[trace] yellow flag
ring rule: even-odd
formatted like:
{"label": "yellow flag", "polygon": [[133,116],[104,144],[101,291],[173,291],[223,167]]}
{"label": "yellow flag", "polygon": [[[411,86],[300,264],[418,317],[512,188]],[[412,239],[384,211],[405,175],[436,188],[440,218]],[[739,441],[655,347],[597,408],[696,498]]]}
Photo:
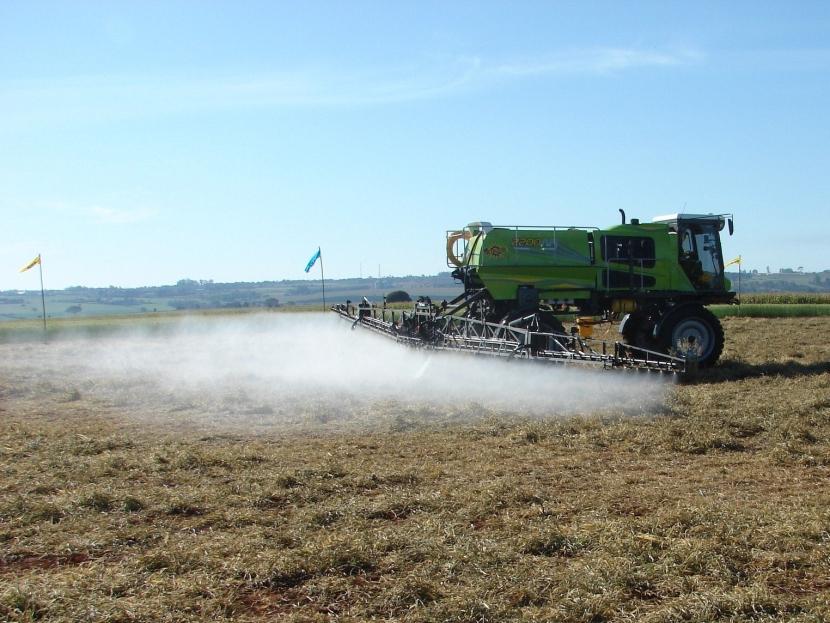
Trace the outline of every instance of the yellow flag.
{"label": "yellow flag", "polygon": [[740,266],[742,259],[740,255],[737,257],[725,264],[724,268],[736,263]]}
{"label": "yellow flag", "polygon": [[30,262],[23,267],[21,268],[19,272],[24,272],[41,263],[41,258],[40,254],[36,257]]}

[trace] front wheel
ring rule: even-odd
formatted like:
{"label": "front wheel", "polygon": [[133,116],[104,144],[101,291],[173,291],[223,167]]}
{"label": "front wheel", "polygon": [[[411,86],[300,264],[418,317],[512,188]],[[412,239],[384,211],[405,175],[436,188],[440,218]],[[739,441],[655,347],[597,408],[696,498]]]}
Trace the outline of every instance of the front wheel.
{"label": "front wheel", "polygon": [[724,333],[719,320],[713,313],[701,305],[691,305],[682,307],[673,312],[664,321],[660,329],[659,336],[660,345],[667,353],[683,357],[688,360],[696,361],[699,367],[708,367],[714,365],[722,353],[724,342]]}
{"label": "front wheel", "polygon": [[653,333],[655,323],[646,312],[640,311],[634,311],[628,318],[621,330],[625,343],[638,348],[653,350],[657,350],[660,346],[654,342]]}

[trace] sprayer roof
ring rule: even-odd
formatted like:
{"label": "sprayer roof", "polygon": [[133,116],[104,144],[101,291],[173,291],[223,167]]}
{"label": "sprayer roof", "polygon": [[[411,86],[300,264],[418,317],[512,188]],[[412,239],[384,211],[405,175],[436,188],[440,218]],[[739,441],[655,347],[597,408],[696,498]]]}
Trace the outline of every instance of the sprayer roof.
{"label": "sprayer roof", "polygon": [[717,219],[722,221],[725,217],[723,215],[715,214],[702,214],[680,213],[673,214],[663,215],[652,218],[652,222],[659,223],[664,223],[675,222],[679,220],[713,220]]}

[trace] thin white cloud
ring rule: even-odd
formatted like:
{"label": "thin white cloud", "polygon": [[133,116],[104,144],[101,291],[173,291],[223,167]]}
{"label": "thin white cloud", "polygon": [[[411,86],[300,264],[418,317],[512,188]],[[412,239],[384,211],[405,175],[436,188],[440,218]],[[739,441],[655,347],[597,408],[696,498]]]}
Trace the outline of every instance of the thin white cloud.
{"label": "thin white cloud", "polygon": [[155,211],[146,208],[134,209],[116,209],[109,207],[94,206],[86,209],[86,212],[95,222],[105,224],[119,224],[134,223],[147,220],[155,216]]}
{"label": "thin white cloud", "polygon": [[520,59],[496,60],[473,56],[445,59],[427,64],[370,71],[352,71],[313,67],[287,72],[202,78],[156,77],[77,77],[61,80],[5,84],[0,93],[0,130],[46,122],[95,121],[183,113],[201,110],[284,107],[381,105],[453,96],[458,93],[501,88],[511,81],[543,78],[571,74],[606,74],[641,69],[674,67],[700,62],[704,55],[695,51],[673,51],[624,48],[594,48]]}
{"label": "thin white cloud", "polygon": [[495,73],[509,76],[526,77],[556,74],[588,73],[601,74],[646,68],[655,68],[688,65],[701,62],[705,57],[702,53],[692,50],[685,50],[677,52],[655,51],[621,48],[603,48],[599,49],[586,50],[554,54],[543,58],[537,58],[503,64],[495,66]]}
{"label": "thin white cloud", "polygon": [[81,218],[96,224],[126,224],[142,222],[155,218],[159,213],[155,208],[142,206],[136,207],[117,207],[93,204],[85,204],[78,202],[63,200],[44,200],[36,203],[35,207],[40,210],[50,211],[58,215],[63,215],[64,217]]}

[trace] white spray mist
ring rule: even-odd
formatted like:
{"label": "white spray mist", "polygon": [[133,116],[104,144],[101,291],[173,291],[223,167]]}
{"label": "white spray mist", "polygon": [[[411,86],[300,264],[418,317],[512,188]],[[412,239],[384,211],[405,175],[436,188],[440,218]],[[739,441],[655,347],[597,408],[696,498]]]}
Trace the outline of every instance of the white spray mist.
{"label": "white spray mist", "polygon": [[70,340],[51,344],[18,346],[18,358],[31,369],[58,375],[63,383],[139,416],[152,414],[155,419],[228,426],[255,427],[308,423],[324,426],[353,422],[370,424],[402,416],[429,421],[460,421],[495,415],[546,418],[593,412],[646,413],[660,406],[668,384],[657,376],[598,371],[411,349],[361,329],[353,330],[338,317],[316,314],[264,314],[243,317],[184,320],[169,330]]}

